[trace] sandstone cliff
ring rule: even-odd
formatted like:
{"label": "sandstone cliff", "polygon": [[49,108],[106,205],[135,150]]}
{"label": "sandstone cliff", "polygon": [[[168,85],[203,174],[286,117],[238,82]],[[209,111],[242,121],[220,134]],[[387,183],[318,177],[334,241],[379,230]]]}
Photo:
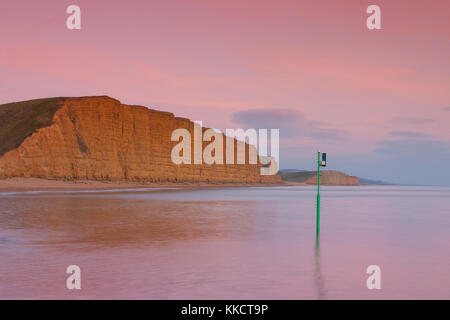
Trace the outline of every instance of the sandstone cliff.
{"label": "sandstone cliff", "polygon": [[[321,175],[320,181],[322,185],[360,185],[359,178],[352,176],[347,175],[343,173],[336,171],[328,170],[330,171],[321,171],[322,177]],[[313,176],[305,181],[306,184],[317,184],[317,173]]]}
{"label": "sandstone cliff", "polygon": [[[153,110],[140,106],[125,105],[114,99],[107,97],[85,97],[81,98],[57,98],[36,100],[0,106],[0,173],[0,177],[33,177],[55,179],[160,182],[221,182],[244,183],[276,183],[281,181],[280,175],[260,176],[261,164],[230,165],[226,164],[201,165],[187,164],[175,165],[170,158],[172,149],[178,142],[171,142],[172,131],[178,128],[186,128],[193,137],[194,124],[190,120],[176,117],[171,113]],[[210,142],[202,142],[204,147]],[[192,158],[195,149],[192,145]],[[246,145],[247,156],[249,146]]]}

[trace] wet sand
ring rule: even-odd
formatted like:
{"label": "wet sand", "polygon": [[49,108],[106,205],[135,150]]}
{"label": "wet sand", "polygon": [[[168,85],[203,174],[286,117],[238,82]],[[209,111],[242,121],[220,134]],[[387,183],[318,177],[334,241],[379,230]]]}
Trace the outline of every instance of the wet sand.
{"label": "wet sand", "polygon": [[156,188],[220,188],[253,187],[278,186],[284,186],[293,185],[290,183],[270,184],[258,184],[226,183],[193,183],[189,182],[179,183],[144,183],[118,182],[82,180],[72,181],[54,180],[35,178],[11,178],[7,179],[0,179],[0,192],[11,192],[34,191],[66,191],[89,190],[100,190],[123,189]]}

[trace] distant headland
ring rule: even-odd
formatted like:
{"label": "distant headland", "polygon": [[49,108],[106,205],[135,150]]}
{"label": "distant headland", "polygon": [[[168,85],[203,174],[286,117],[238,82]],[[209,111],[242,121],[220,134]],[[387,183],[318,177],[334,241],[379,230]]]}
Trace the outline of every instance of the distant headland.
{"label": "distant headland", "polygon": [[[332,170],[327,170],[325,171],[321,171],[321,184],[324,185],[337,185],[335,186],[344,185],[352,186],[365,185],[394,185],[387,182],[367,179],[349,175],[338,171]],[[300,184],[313,185],[317,184],[317,171],[311,171],[292,169],[285,169],[279,171],[281,177],[283,182],[290,184]]]}

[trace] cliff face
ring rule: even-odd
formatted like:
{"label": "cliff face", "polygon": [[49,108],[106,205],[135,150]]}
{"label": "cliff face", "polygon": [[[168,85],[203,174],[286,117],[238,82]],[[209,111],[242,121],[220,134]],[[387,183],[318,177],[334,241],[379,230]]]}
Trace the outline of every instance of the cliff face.
{"label": "cliff face", "polygon": [[[336,171],[321,171],[322,177],[321,175],[320,181],[321,185],[360,185],[359,178],[352,176],[347,175],[343,173]],[[305,181],[306,184],[317,184],[317,172],[316,174]]]}
{"label": "cliff face", "polygon": [[[230,165],[226,164],[201,165],[187,164],[175,165],[171,159],[172,148],[180,142],[171,142],[172,131],[179,128],[185,128],[194,136],[194,124],[187,119],[174,117],[172,113],[151,110],[145,107],[125,105],[114,99],[107,97],[86,97],[84,98],[62,98],[56,101],[52,100],[53,106],[45,115],[51,115],[51,121],[46,120],[35,128],[33,133],[20,129],[21,138],[17,138],[1,149],[4,153],[0,155],[0,177],[32,177],[77,180],[146,181],[161,182],[165,181],[182,182],[215,182],[270,183],[281,181],[279,175],[267,176],[260,176],[261,164]],[[4,115],[0,105],[0,122],[8,123]],[[11,103],[6,114],[11,114]],[[203,141],[203,148],[210,143]],[[193,141],[191,151],[194,160]],[[32,112],[28,116],[39,116]],[[9,125],[15,129],[18,125]]]}

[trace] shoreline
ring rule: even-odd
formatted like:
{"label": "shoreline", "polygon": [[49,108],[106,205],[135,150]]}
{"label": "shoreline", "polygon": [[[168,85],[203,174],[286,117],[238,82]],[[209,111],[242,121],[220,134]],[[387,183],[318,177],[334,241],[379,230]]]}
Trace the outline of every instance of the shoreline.
{"label": "shoreline", "polygon": [[[193,189],[216,188],[231,188],[254,187],[283,186],[292,186],[293,184],[284,182],[271,184],[263,183],[230,183],[184,182],[180,183],[170,182],[151,182],[145,183],[121,181],[106,181],[84,180],[75,180],[71,181],[44,179],[37,178],[8,178],[4,179],[0,179],[0,193],[29,192],[75,191],[101,191],[112,190],[135,189],[157,189],[161,188],[168,189]],[[305,184],[294,184],[297,185],[307,185]]]}
{"label": "shoreline", "polygon": [[[164,189],[168,190],[185,189],[212,189],[235,188],[273,187],[316,186],[302,182],[283,181],[279,183],[222,183],[200,182],[138,182],[116,181],[80,180],[62,180],[38,178],[0,178],[0,193],[44,192],[46,193],[57,192],[84,192],[89,191],[93,192],[98,191],[128,191],[133,191],[141,189]],[[354,186],[352,185],[330,185],[333,186]],[[358,186],[364,186],[363,183]]]}

